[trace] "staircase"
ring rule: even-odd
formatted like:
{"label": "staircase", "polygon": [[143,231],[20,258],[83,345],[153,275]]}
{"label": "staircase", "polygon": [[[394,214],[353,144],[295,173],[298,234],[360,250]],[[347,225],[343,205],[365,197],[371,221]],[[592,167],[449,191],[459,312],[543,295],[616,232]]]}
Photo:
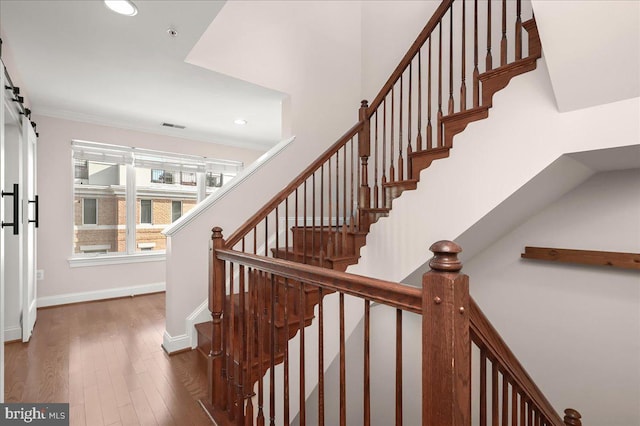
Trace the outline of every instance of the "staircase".
{"label": "staircase", "polygon": [[[262,388],[265,373],[282,362],[288,372],[288,340],[299,334],[304,343],[304,329],[315,320],[313,312],[317,310],[322,325],[322,300],[333,291],[331,286],[313,286],[304,278],[317,273],[317,267],[343,272],[357,263],[371,227],[377,220],[390,214],[394,200],[404,192],[417,188],[422,171],[435,161],[447,158],[453,147],[453,138],[473,122],[488,118],[494,94],[506,87],[513,77],[535,69],[542,52],[535,19],[522,21],[520,1],[510,20],[515,39],[507,41],[507,8],[504,0],[501,11],[492,17],[490,1],[484,23],[478,23],[478,1],[444,0],[373,102],[362,101],[358,122],[321,156],[241,227],[225,240],[219,227],[213,230],[212,282],[209,305],[213,321],[196,325],[199,349],[205,359],[211,381],[211,398],[205,405],[212,416],[221,423],[253,418],[253,390],[256,383]],[[302,264],[295,273],[268,273],[277,263],[269,258]],[[491,25],[501,31],[498,66],[493,67]],[[224,251],[236,253],[240,260],[226,262],[219,257]],[[265,268],[243,266],[243,261],[260,263]],[[226,386],[215,380],[218,370]],[[260,394],[258,405],[261,411],[264,402]],[[473,66],[465,66],[473,56]],[[466,81],[472,82],[467,92]]]}

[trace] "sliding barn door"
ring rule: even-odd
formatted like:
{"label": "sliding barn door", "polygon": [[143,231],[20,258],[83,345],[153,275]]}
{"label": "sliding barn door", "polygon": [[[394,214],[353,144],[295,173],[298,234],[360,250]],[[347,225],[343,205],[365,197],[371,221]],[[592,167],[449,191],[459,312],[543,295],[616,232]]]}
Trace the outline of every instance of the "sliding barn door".
{"label": "sliding barn door", "polygon": [[22,339],[24,343],[30,339],[36,319],[37,307],[36,262],[36,231],[38,226],[39,214],[38,196],[36,190],[36,166],[37,138],[29,119],[23,116],[22,120],[23,168],[23,182],[24,186],[23,195],[23,254],[22,311]]}
{"label": "sliding barn door", "polygon": [[[5,267],[5,234],[9,233],[4,226],[0,228],[0,403],[4,402],[4,352],[5,306],[6,302],[5,293],[5,279],[4,275]],[[5,188],[5,134],[4,130],[5,126],[5,106],[6,98],[4,66],[0,61],[0,190],[4,192]],[[0,200],[0,221],[5,224],[6,220],[3,196]]]}

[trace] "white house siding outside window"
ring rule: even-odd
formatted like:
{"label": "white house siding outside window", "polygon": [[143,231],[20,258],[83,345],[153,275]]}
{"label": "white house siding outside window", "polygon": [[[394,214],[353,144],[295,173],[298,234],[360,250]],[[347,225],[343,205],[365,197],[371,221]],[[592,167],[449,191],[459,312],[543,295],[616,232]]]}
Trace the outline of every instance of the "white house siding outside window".
{"label": "white house siding outside window", "polygon": [[193,208],[196,204],[234,177],[244,167],[241,162],[215,159],[120,146],[81,141],[72,141],[74,180],[74,232],[72,257],[80,257],[116,254],[123,255],[144,252],[163,252],[166,247],[165,237],[160,233],[164,228]]}

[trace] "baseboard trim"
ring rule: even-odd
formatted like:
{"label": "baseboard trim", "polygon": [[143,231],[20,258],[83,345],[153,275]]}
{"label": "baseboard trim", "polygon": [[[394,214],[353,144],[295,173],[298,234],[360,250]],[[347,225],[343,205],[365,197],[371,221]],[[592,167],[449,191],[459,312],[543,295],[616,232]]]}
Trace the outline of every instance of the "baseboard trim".
{"label": "baseboard trim", "polygon": [[165,282],[161,282],[135,286],[123,287],[86,292],[71,293],[52,296],[39,297],[37,303],[38,308],[62,305],[84,302],[109,299],[146,294],[155,293],[165,291],[166,287]]}
{"label": "baseboard trim", "polygon": [[191,349],[191,336],[188,334],[184,334],[176,336],[170,336],[166,330],[163,335],[163,340],[162,347],[168,355],[173,355],[177,353],[183,352]]}
{"label": "baseboard trim", "polygon": [[14,326],[14,327],[5,328],[4,333],[4,342],[6,343],[18,341],[22,341],[22,328],[18,326]]}

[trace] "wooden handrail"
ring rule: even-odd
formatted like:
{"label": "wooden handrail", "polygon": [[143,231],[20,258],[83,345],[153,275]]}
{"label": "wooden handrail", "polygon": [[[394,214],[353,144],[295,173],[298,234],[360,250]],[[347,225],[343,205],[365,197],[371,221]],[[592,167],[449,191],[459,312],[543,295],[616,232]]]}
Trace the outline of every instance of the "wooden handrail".
{"label": "wooden handrail", "polygon": [[395,84],[421,48],[444,16],[454,0],[443,0],[414,42],[402,59],[369,107],[367,113],[367,119],[371,117]]}
{"label": "wooden handrail", "polygon": [[471,297],[470,304],[470,329],[473,342],[481,348],[486,348],[491,357],[495,359],[502,369],[506,370],[506,374],[516,382],[519,388],[523,390],[532,400],[546,418],[556,426],[564,426],[564,422],[559,416],[553,407],[531,378],[497,331],[492,325],[473,299]]}
{"label": "wooden handrail", "polygon": [[585,250],[567,249],[540,247],[533,247],[527,246],[524,253],[521,254],[521,258],[570,263],[601,266],[636,270],[640,270],[640,253],[633,253]]}
{"label": "wooden handrail", "polygon": [[233,233],[226,241],[226,247],[231,248],[236,244],[255,226],[270,212],[278,206],[282,202],[299,186],[307,179],[323,164],[343,146],[347,142],[357,134],[363,128],[364,122],[359,121],[332,145],[319,157],[297,176],[293,181],[277,194],[266,204]]}
{"label": "wooden handrail", "polygon": [[338,291],[342,293],[418,314],[422,314],[422,293],[420,289],[388,281],[347,273],[295,262],[255,255],[228,249],[215,250],[218,259],[254,268],[283,277],[304,282],[333,291]]}

